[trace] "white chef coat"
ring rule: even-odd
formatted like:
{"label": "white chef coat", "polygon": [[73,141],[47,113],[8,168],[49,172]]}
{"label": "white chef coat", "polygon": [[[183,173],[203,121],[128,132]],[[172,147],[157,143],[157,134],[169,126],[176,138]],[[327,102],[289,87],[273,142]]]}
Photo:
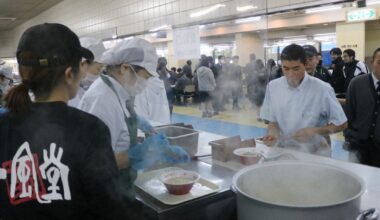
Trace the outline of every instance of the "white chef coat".
{"label": "white chef coat", "polygon": [[87,91],[82,98],[79,104],[80,109],[96,116],[100,119],[107,125],[110,130],[111,135],[112,147],[115,153],[120,152],[124,152],[129,149],[130,142],[130,138],[128,128],[126,123],[124,119],[124,114],[128,117],[130,117],[130,114],[125,105],[126,101],[131,99],[131,97],[128,93],[122,86],[122,85],[113,78],[108,76],[104,76],[109,78],[113,85],[121,101],[122,105],[120,103],[117,96],[109,86],[100,78],[94,81],[94,82]]}
{"label": "white chef coat", "polygon": [[135,110],[138,115],[141,116],[150,121],[158,122],[164,124],[170,124],[170,115],[169,106],[165,89],[164,82],[157,77],[152,77],[148,79],[147,86],[142,93],[135,97]]}

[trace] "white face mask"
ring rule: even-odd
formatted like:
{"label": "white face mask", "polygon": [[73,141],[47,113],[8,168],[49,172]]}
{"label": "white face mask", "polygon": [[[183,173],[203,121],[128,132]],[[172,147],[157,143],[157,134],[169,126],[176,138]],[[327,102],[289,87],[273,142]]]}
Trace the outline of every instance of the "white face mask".
{"label": "white face mask", "polygon": [[135,71],[132,66],[130,66],[135,75],[136,75],[137,79],[134,85],[132,86],[124,85],[124,87],[131,96],[135,97],[137,95],[142,93],[147,86],[147,80],[138,75]]}
{"label": "white face mask", "polygon": [[87,73],[85,78],[83,79],[82,80],[80,84],[81,86],[84,90],[88,90],[88,89],[96,79],[98,79],[100,75],[96,75],[89,73]]}

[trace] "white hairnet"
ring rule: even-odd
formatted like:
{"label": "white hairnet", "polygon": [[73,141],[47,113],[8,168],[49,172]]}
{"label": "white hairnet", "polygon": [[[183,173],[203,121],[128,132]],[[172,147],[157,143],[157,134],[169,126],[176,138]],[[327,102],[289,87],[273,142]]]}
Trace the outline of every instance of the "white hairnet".
{"label": "white hairnet", "polygon": [[7,78],[12,79],[12,67],[4,65],[1,65],[0,68],[0,75],[2,75],[6,77]]}
{"label": "white hairnet", "polygon": [[79,39],[82,47],[84,47],[88,49],[93,53],[94,57],[94,61],[101,63],[101,59],[102,55],[105,51],[106,50],[101,40],[94,38],[88,37],[84,37]]}
{"label": "white hairnet", "polygon": [[157,72],[156,72],[158,56],[157,55],[156,49],[152,44],[147,41],[143,39],[138,38],[134,38],[130,40],[120,42],[113,47],[103,53],[102,59],[102,63],[109,65],[119,65],[125,63],[139,66],[145,69],[153,76],[158,76]]}

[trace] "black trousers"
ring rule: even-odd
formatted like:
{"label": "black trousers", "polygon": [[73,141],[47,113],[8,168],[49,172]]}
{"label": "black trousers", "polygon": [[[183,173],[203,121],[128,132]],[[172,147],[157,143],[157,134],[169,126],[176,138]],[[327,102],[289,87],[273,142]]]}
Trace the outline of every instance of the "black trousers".
{"label": "black trousers", "polygon": [[379,167],[380,169],[380,141],[377,141],[372,139],[364,140],[360,140],[352,139],[348,141],[350,145],[349,148],[350,151],[357,154],[358,159],[360,163],[371,166]]}

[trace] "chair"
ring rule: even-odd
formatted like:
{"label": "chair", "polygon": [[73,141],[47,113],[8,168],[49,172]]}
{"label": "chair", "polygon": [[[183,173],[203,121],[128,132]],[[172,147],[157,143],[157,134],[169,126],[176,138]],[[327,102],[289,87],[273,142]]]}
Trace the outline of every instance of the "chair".
{"label": "chair", "polygon": [[187,99],[190,98],[194,97],[195,93],[195,85],[189,85],[185,86],[183,94],[183,103],[187,103]]}

